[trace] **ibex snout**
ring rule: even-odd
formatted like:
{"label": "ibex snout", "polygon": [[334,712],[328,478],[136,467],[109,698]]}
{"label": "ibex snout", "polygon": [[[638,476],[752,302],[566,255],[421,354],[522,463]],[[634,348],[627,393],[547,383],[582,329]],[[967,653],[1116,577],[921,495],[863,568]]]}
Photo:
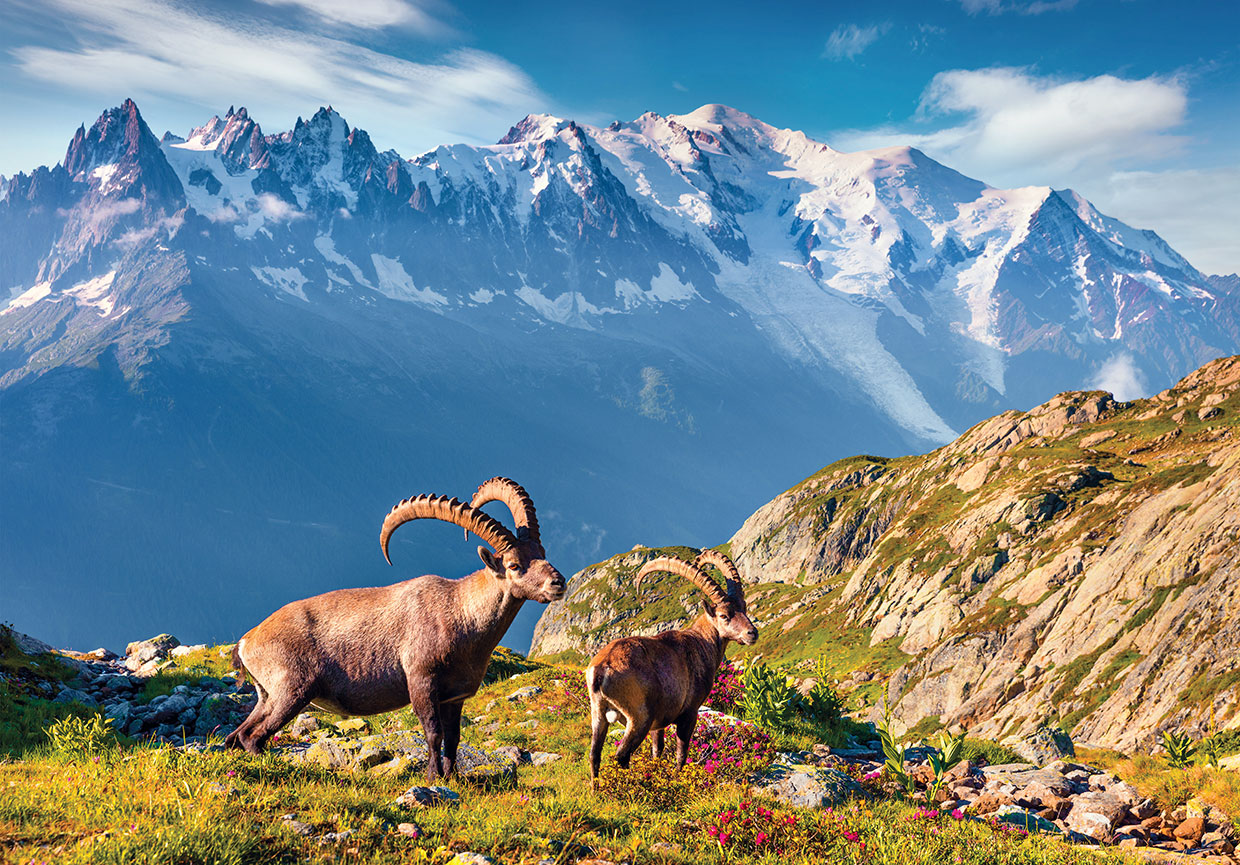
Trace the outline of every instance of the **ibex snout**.
{"label": "ibex snout", "polygon": [[543,584],[543,592],[544,598],[543,603],[548,603],[562,599],[565,596],[567,588],[566,580],[560,572],[552,566],[548,565],[547,569],[549,572]]}

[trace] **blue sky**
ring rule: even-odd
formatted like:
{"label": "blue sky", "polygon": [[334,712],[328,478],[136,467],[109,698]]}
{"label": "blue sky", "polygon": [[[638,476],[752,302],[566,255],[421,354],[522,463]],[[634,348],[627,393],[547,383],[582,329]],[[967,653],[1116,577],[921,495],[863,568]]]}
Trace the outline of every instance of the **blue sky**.
{"label": "blue sky", "polygon": [[957,169],[998,186],[1041,185],[1076,188],[1104,210],[1139,227],[1155,229],[1207,273],[1240,269],[1240,3],[1149,0],[930,0],[886,3],[600,3],[413,0],[0,0],[0,92],[7,123],[0,127],[0,174],[58,161],[75,127],[131,95],[157,134],[169,129],[182,133],[232,105],[245,105],[268,133],[280,131],[329,102],[377,143],[410,156],[445,142],[491,143],[528,112],[548,112],[595,124],[633,118],[643,112],[684,113],[704,103],[724,102],[778,126],[797,128],[842,150],[908,142]]}

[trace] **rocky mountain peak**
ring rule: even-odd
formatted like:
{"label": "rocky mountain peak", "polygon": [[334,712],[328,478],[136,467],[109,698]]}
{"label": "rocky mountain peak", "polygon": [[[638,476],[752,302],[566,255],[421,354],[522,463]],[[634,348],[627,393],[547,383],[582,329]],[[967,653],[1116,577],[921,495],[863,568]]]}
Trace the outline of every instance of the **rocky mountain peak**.
{"label": "rocky mountain peak", "polygon": [[109,164],[137,165],[151,161],[159,151],[159,143],[143,119],[133,99],[126,99],[122,105],[104,111],[88,131],[84,126],[79,127],[67,149],[63,165],[78,180],[97,167]]}

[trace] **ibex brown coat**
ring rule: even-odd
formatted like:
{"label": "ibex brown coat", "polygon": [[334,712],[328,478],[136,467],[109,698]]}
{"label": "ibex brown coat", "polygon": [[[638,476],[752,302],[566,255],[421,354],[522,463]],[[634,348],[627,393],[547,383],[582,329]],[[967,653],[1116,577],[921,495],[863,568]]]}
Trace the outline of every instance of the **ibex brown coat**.
{"label": "ibex brown coat", "polygon": [[[308,706],[347,715],[371,715],[411,705],[423,725],[429,750],[428,778],[446,777],[455,770],[463,702],[479,689],[492,653],[526,599],[546,603],[562,598],[566,588],[565,578],[546,560],[533,504],[525,489],[507,478],[495,478],[482,484],[469,505],[443,496],[421,495],[398,503],[384,521],[379,542],[387,559],[390,535],[407,521],[430,518],[452,522],[479,536],[495,550],[477,548],[485,567],[457,581],[429,575],[384,587],[339,590],[285,605],[241,638],[234,653],[234,664],[254,678],[259,701],[245,721],[226,738],[226,745],[258,753],[277,730]],[[516,535],[479,509],[484,503],[503,500],[515,516]]]}
{"label": "ibex brown coat", "polygon": [[[615,758],[621,767],[627,768],[632,753],[650,731],[654,730],[653,753],[657,759],[663,752],[666,726],[676,724],[678,766],[684,767],[700,707],[709,694],[729,639],[748,646],[757,640],[757,630],[747,615],[747,607],[737,568],[728,557],[713,550],[703,550],[693,563],[663,556],[646,563],[636,576],[638,584],[649,573],[664,571],[683,576],[701,588],[707,597],[703,612],[687,628],[667,631],[654,636],[625,637],[611,642],[597,653],[584,673],[590,698],[592,733],[590,758],[592,779],[597,779],[609,722],[625,717],[626,729]],[[713,563],[725,575],[726,593],[702,570]]]}

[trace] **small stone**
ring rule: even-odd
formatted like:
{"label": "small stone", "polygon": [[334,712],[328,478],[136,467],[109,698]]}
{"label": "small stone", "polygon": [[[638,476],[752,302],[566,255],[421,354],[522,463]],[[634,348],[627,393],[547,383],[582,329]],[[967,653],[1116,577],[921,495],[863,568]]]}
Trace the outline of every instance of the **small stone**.
{"label": "small stone", "polygon": [[1004,805],[995,811],[992,816],[996,820],[1016,826],[1030,832],[1038,832],[1052,834],[1062,834],[1062,830],[1052,822],[1029,812],[1015,805]]}
{"label": "small stone", "polygon": [[309,824],[292,819],[285,818],[282,824],[287,830],[302,836],[310,836],[314,834],[314,828]]}
{"label": "small stone", "polygon": [[168,634],[162,634],[146,640],[129,643],[126,650],[125,666],[132,671],[137,671],[156,661],[162,661],[168,657],[172,649],[180,645],[180,640]]}
{"label": "small stone", "polygon": [[542,688],[538,686],[530,685],[518,689],[507,696],[505,699],[511,702],[526,701],[542,693]]}
{"label": "small stone", "polygon": [[519,747],[510,745],[495,748],[490,752],[514,763],[528,762],[528,753]]}
{"label": "small stone", "polygon": [[328,832],[323,834],[319,839],[320,845],[324,845],[342,842],[352,836],[354,830],[347,829],[336,832]]}
{"label": "small stone", "polygon": [[457,853],[452,861],[461,865],[497,865],[497,861],[489,857],[482,854],[470,851],[463,851]]}
{"label": "small stone", "polygon": [[369,728],[367,722],[361,718],[349,718],[335,723],[337,729],[347,733],[355,733],[366,732]]}
{"label": "small stone", "polygon": [[1127,814],[1127,808],[1116,797],[1104,792],[1088,792],[1080,795],[1073,800],[1072,808],[1065,819],[1067,826],[1072,830],[1087,836],[1097,841],[1108,841],[1116,827]]}
{"label": "small stone", "polygon": [[1202,839],[1204,832],[1204,819],[1201,817],[1188,817],[1174,829],[1173,834],[1176,839],[1194,844],[1198,842]]}
{"label": "small stone", "polygon": [[403,822],[398,824],[397,828],[397,832],[408,837],[416,839],[424,836],[424,831],[420,825],[415,822]]}
{"label": "small stone", "polygon": [[550,752],[532,752],[529,756],[530,762],[535,766],[543,766],[557,761],[561,759],[562,755]]}
{"label": "small stone", "polygon": [[309,713],[302,713],[297,716],[290,725],[288,729],[289,734],[296,737],[303,737],[312,732],[321,729],[323,726],[317,717]]}
{"label": "small stone", "polygon": [[368,774],[375,777],[398,778],[418,768],[418,764],[407,756],[397,756],[387,762],[376,765],[368,770]]}
{"label": "small stone", "polygon": [[536,729],[539,725],[539,721],[536,719],[528,719],[514,725],[515,727],[525,729]]}
{"label": "small stone", "polygon": [[208,648],[204,643],[190,646],[182,645],[173,647],[169,652],[170,657],[181,657],[192,653],[203,652]]}
{"label": "small stone", "polygon": [[354,764],[358,769],[366,770],[391,761],[394,757],[393,753],[387,749],[374,743],[363,743],[356,756]]}
{"label": "small stone", "polygon": [[95,707],[99,705],[98,701],[94,697],[83,691],[66,687],[61,689],[53,701],[57,703],[77,703],[89,707]]}
{"label": "small stone", "polygon": [[996,812],[1002,807],[1013,804],[1011,797],[998,792],[988,792],[982,793],[970,806],[970,811],[975,814],[983,816]]}
{"label": "small stone", "polygon": [[455,807],[459,806],[460,795],[449,788],[441,786],[430,787],[424,786],[416,786],[410,788],[397,798],[396,803],[405,807],[418,808],[424,808],[444,805],[450,807]]}

